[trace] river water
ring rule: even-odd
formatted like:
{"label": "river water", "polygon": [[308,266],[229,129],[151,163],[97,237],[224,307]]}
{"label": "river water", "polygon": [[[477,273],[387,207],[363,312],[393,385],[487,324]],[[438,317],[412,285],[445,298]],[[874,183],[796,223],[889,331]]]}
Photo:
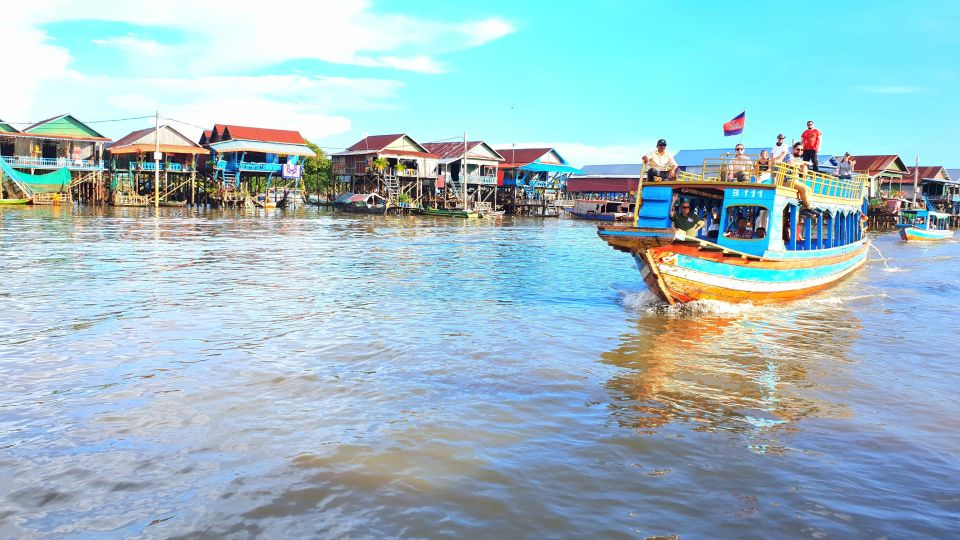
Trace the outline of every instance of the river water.
{"label": "river water", "polygon": [[596,237],[592,224],[563,219],[508,219],[501,222],[344,215],[316,210],[218,213],[191,210],[2,208],[0,228],[0,538],[430,537],[503,538],[581,537],[796,538],[956,537],[960,532],[960,372],[957,361],[960,242],[903,245],[892,233],[877,236],[871,264],[835,288],[809,299],[774,307],[703,304],[684,309],[657,309],[629,256],[612,250]]}

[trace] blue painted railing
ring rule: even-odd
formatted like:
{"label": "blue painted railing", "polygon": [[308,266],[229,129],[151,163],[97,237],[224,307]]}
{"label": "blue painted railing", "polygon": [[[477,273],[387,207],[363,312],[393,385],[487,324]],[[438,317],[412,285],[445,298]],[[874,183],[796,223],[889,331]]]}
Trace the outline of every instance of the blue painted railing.
{"label": "blue painted railing", "polygon": [[281,172],[282,168],[282,164],[276,163],[241,162],[221,160],[216,163],[216,169],[230,172],[233,171],[260,172]]}
{"label": "blue painted railing", "polygon": [[2,156],[3,160],[15,167],[43,168],[48,169],[57,169],[66,168],[74,170],[94,170],[103,168],[103,164],[92,160],[86,160],[62,158],[42,158],[26,156]]}
{"label": "blue painted railing", "polygon": [[[165,170],[173,172],[190,172],[190,166],[177,163],[159,163],[159,170]],[[147,171],[152,171],[156,170],[156,162],[131,162],[131,169]]]}

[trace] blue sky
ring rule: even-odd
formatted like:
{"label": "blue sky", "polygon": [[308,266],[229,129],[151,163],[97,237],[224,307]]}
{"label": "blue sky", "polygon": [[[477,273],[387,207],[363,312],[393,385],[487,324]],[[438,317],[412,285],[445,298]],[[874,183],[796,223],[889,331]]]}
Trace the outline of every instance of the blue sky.
{"label": "blue sky", "polygon": [[[730,146],[735,139],[722,137],[721,125],[744,109],[748,112],[743,142],[752,147],[772,143],[777,131],[797,139],[809,118],[824,132],[824,152],[898,153],[909,163],[918,153],[923,163],[958,167],[960,61],[960,1],[928,1],[910,7],[894,2],[807,2],[793,6],[768,2],[714,3],[593,0],[589,2],[486,1],[478,3],[414,0],[297,2],[274,0],[267,11],[263,2],[213,2],[170,0],[152,12],[140,4],[111,0],[86,4],[57,0],[21,1],[0,23],[0,43],[34,61],[17,69],[17,84],[0,88],[0,119],[20,123],[68,112],[85,121],[149,115],[155,110],[188,124],[172,124],[192,136],[213,122],[295,129],[333,152],[368,134],[406,132],[422,142],[467,135],[501,145],[553,145],[575,165],[637,161],[658,137],[668,138],[671,150]],[[150,123],[146,120],[93,124],[114,139]]]}

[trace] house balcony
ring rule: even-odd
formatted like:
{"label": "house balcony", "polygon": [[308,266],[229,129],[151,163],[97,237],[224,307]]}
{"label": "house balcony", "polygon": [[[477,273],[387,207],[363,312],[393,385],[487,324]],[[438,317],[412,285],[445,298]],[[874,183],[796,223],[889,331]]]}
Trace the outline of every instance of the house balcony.
{"label": "house balcony", "polygon": [[497,180],[496,176],[492,176],[475,174],[467,174],[466,179],[468,184],[485,185],[497,185]]}
{"label": "house balcony", "polygon": [[[178,172],[191,172],[191,166],[177,163],[159,163],[159,171]],[[157,170],[157,163],[150,161],[146,161],[142,162],[130,162],[130,170],[151,171]]]}
{"label": "house balcony", "polygon": [[280,173],[282,170],[282,164],[276,163],[241,162],[221,160],[216,162],[215,169],[229,172],[253,172]]}
{"label": "house balcony", "polygon": [[44,158],[25,156],[2,156],[3,160],[15,168],[32,169],[59,169],[66,168],[70,170],[103,170],[103,166],[102,162],[91,160],[60,158]]}

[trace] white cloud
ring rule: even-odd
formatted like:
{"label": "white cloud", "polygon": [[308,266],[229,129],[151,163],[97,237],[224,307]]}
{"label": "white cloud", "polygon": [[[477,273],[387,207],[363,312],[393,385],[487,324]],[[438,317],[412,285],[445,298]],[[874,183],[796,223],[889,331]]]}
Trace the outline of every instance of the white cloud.
{"label": "white cloud", "polygon": [[[220,122],[298,129],[309,137],[322,137],[350,130],[350,111],[391,108],[403,83],[392,77],[352,78],[306,75],[300,61],[311,60],[390,70],[436,74],[447,70],[442,55],[486,43],[515,31],[509,23],[496,17],[467,22],[378,13],[368,0],[273,0],[268,6],[254,0],[168,0],[150,8],[150,17],[145,19],[142,5],[123,0],[102,0],[92,5],[66,0],[34,0],[0,18],[0,48],[29,52],[30,62],[18,64],[15,84],[0,85],[0,118],[18,121],[74,111],[89,119],[148,114],[155,110],[200,126]],[[46,24],[98,20],[129,24],[138,30],[149,20],[149,27],[120,35],[105,34],[90,39],[96,47],[117,51],[123,60],[112,64],[123,72],[109,76],[78,72],[67,49],[58,45],[44,30]],[[288,66],[285,74],[261,74],[278,65]],[[57,32],[67,32],[61,23]]]}
{"label": "white cloud", "polygon": [[857,90],[865,93],[884,94],[910,94],[921,93],[926,91],[924,88],[915,86],[885,86],[882,85],[878,86],[868,86],[856,87]]}

